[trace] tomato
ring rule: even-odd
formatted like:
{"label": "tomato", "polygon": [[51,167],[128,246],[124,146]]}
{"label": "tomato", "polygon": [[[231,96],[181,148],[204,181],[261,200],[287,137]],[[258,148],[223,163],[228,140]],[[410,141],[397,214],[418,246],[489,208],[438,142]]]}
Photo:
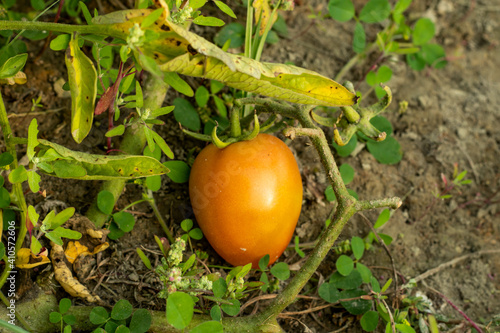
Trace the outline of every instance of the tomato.
{"label": "tomato", "polygon": [[301,210],[303,190],[301,178],[297,163],[291,151],[279,138],[266,134],[259,134],[254,140],[236,142],[221,150],[212,144],[203,149],[194,161],[189,180],[190,199],[196,219],[206,238],[218,254],[232,265],[237,266],[252,263],[253,268],[257,268],[259,260],[268,253],[271,264],[283,253],[292,238]]}

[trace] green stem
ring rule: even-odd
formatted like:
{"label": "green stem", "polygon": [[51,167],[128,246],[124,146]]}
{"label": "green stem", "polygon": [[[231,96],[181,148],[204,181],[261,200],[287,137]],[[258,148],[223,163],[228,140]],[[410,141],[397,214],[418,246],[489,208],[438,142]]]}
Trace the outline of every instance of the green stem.
{"label": "green stem", "polygon": [[10,21],[0,20],[0,30],[26,30],[49,31],[65,33],[72,34],[70,33],[77,32],[87,34],[91,34],[104,35],[116,38],[125,38],[127,36],[117,30],[112,28],[112,25],[103,24],[95,25],[73,25],[49,22],[17,21]]}
{"label": "green stem", "polygon": [[245,48],[244,53],[245,57],[250,58],[252,53],[252,43],[253,21],[253,8],[252,3],[254,2],[250,0],[248,1],[247,14],[246,25],[245,44]]}
{"label": "green stem", "polygon": [[[125,154],[136,155],[140,155],[145,147],[146,139],[142,124],[136,123],[126,129],[120,148]],[[145,81],[144,92],[145,98],[143,107],[152,110],[159,108],[162,104],[165,97],[168,86],[161,80],[152,75]],[[112,180],[103,182],[100,190],[106,190],[112,193],[116,203],[123,191],[125,186],[125,180]],[[103,213],[98,209],[96,200],[94,202],[85,215],[100,229],[108,219],[108,215]]]}
{"label": "green stem", "polygon": [[241,136],[240,114],[240,112],[241,108],[235,105],[231,108],[230,115],[230,136],[234,138]]}
{"label": "green stem", "polygon": [[154,212],[155,216],[156,216],[170,243],[172,244],[176,241],[175,240],[169,229],[158,208],[154,199],[152,191],[148,189],[147,195],[148,195],[149,200],[147,200],[149,203]]}
{"label": "green stem", "polygon": [[[12,184],[12,190],[10,194],[11,198],[11,202],[19,208],[21,220],[15,246],[15,252],[17,253],[22,246],[27,232],[26,220],[27,218],[27,207],[21,183]],[[6,151],[12,155],[14,159],[10,165],[10,169],[13,170],[17,168],[18,164],[16,146],[12,141],[13,135],[8,118],[4,102],[0,91],[0,126],[3,132],[5,144],[6,144]],[[5,284],[8,274],[9,274],[8,265],[6,265],[0,277],[0,288]]]}

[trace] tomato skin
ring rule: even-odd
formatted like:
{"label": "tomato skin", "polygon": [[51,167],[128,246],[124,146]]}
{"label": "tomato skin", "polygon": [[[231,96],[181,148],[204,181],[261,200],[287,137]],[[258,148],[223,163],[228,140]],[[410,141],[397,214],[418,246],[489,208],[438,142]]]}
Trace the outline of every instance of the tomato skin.
{"label": "tomato skin", "polygon": [[259,134],[254,140],[233,143],[222,150],[211,144],[202,150],[195,160],[190,173],[189,186],[190,199],[196,219],[205,236],[217,253],[232,265],[239,266],[252,263],[253,268],[258,268],[259,259],[269,253],[271,265],[283,253],[292,238],[301,210],[303,191],[301,178],[297,163],[290,149],[279,138],[266,134]]}

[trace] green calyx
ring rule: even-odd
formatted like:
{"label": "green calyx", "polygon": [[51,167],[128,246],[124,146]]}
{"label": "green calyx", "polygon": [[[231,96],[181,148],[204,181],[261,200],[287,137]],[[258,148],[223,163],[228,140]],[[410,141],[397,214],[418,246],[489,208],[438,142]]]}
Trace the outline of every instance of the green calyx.
{"label": "green calyx", "polygon": [[253,139],[259,134],[260,130],[260,125],[258,119],[257,113],[254,113],[254,127],[251,131],[237,137],[231,137],[224,142],[217,135],[217,130],[218,124],[213,128],[211,135],[211,140],[214,145],[220,149],[222,149],[233,143],[243,141],[248,141]]}

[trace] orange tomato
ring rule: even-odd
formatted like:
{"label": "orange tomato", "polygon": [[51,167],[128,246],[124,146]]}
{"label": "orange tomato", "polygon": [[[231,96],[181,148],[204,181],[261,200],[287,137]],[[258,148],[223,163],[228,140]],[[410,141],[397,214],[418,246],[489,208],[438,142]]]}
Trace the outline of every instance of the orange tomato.
{"label": "orange tomato", "polygon": [[268,253],[271,265],[282,254],[290,242],[301,211],[303,190],[301,178],[297,163],[290,149],[279,138],[266,134],[259,134],[255,139],[234,143],[221,150],[212,144],[203,149],[195,160],[190,173],[189,186],[190,199],[196,219],[206,238],[218,254],[232,265],[237,266],[252,263],[253,268],[257,268],[259,260]]}

